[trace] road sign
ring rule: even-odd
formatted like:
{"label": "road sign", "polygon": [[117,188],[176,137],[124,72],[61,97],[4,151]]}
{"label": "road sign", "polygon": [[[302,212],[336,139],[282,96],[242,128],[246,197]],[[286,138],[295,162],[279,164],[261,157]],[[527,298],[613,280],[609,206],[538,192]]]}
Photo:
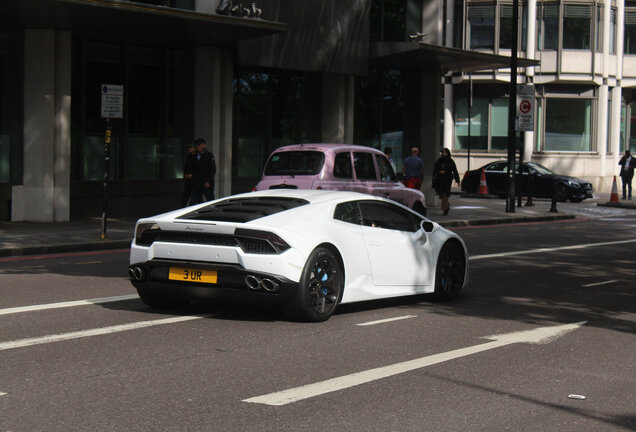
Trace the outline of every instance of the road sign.
{"label": "road sign", "polygon": [[518,120],[516,126],[517,131],[534,131],[534,115],[535,95],[534,86],[528,85],[517,85],[517,96],[516,100],[517,112],[516,116]]}
{"label": "road sign", "polygon": [[101,89],[101,118],[123,118],[123,109],[124,85],[102,84]]}

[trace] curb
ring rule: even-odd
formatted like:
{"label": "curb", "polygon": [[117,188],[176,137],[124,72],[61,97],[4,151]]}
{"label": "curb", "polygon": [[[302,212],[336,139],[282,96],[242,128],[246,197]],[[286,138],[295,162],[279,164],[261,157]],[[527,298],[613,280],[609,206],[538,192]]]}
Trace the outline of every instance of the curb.
{"label": "curb", "polygon": [[436,222],[440,225],[446,228],[455,227],[476,226],[509,224],[524,222],[539,222],[576,219],[576,215],[566,214],[562,214],[560,215],[530,216],[523,216],[504,218],[483,219],[467,220],[452,220],[445,222]]}
{"label": "curb", "polygon": [[617,202],[607,202],[605,203],[598,203],[595,205],[602,207],[607,207],[618,208],[636,210],[636,204],[620,202],[616,203]]}
{"label": "curb", "polygon": [[11,248],[0,250],[0,257],[10,257],[41,254],[46,254],[93,251],[130,248],[131,240],[99,240],[99,241],[87,243],[79,243],[55,245],[47,245],[15,248]]}

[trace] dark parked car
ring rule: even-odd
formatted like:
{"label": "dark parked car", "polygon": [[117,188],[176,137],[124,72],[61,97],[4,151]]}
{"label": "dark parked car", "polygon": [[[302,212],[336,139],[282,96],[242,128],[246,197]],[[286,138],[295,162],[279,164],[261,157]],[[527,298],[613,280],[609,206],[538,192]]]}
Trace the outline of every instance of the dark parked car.
{"label": "dark parked car", "polygon": [[[591,183],[577,178],[558,174],[535,162],[522,162],[521,190],[523,195],[527,195],[531,176],[533,176],[533,197],[541,197],[552,198],[553,187],[556,187],[556,200],[562,202],[568,199],[573,202],[579,202],[584,199],[593,197],[593,189]],[[482,167],[485,171],[487,187],[490,194],[507,195],[507,183],[508,163],[505,159],[487,164],[477,169],[466,172],[461,183],[461,190],[468,193],[477,193],[480,185]],[[518,163],[516,169],[518,174]]]}

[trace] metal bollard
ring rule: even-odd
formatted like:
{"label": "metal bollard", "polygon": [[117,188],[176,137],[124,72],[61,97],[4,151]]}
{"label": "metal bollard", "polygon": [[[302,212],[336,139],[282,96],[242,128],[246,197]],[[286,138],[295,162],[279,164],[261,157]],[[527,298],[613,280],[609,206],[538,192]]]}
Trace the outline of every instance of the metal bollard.
{"label": "metal bollard", "polygon": [[556,203],[557,199],[557,181],[553,179],[552,186],[552,192],[551,207],[549,211],[549,212],[553,213],[557,213],[557,207]]}
{"label": "metal bollard", "polygon": [[534,206],[533,199],[533,193],[534,183],[536,176],[536,172],[532,172],[534,173],[529,173],[528,178],[528,197],[525,206]]}

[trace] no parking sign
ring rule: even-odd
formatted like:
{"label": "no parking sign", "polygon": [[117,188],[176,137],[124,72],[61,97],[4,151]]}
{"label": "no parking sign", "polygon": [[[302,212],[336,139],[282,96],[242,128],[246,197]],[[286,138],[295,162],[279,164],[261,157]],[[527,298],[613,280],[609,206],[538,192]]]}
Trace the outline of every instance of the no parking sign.
{"label": "no parking sign", "polygon": [[530,85],[517,85],[517,98],[516,102],[517,110],[517,118],[516,131],[534,131],[534,113],[535,97],[534,86]]}

